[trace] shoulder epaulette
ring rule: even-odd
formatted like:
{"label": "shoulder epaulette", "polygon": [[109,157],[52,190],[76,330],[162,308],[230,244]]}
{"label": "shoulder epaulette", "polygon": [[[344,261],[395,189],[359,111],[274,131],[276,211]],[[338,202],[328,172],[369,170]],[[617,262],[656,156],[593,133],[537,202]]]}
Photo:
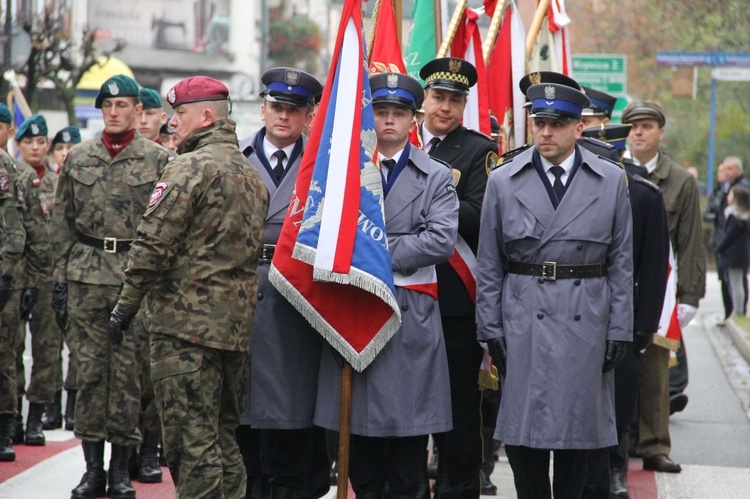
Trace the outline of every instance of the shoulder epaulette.
{"label": "shoulder epaulette", "polygon": [[610,149],[615,149],[615,147],[609,143],[590,137],[581,137],[581,140],[588,142],[597,146],[599,146],[609,150]]}
{"label": "shoulder epaulette", "polygon": [[501,165],[510,160],[514,157],[531,147],[531,144],[525,144],[521,146],[507,151],[500,156],[500,159],[504,161]]}
{"label": "shoulder epaulette", "polygon": [[449,169],[452,169],[452,166],[450,164],[443,160],[432,156],[430,156],[430,159],[434,161],[443,165]]}
{"label": "shoulder epaulette", "polygon": [[495,141],[490,137],[478,131],[472,129],[466,128],[467,131],[481,138],[491,142]]}
{"label": "shoulder epaulette", "polygon": [[639,175],[634,174],[630,174],[635,182],[645,185],[651,188],[656,191],[660,191],[658,186],[647,179],[644,178]]}

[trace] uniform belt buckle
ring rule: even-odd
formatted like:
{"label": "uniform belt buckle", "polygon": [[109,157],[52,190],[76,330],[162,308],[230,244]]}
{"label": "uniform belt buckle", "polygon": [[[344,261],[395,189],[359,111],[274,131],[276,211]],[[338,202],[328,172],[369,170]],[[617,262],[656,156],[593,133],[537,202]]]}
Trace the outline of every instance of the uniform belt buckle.
{"label": "uniform belt buckle", "polygon": [[544,262],[542,265],[542,276],[545,280],[554,281],[556,280],[556,262]]}
{"label": "uniform belt buckle", "polygon": [[104,246],[103,248],[105,252],[110,253],[116,253],[117,251],[117,239],[113,237],[105,237],[104,240]]}
{"label": "uniform belt buckle", "polygon": [[273,255],[275,251],[275,245],[264,244],[262,248],[262,253],[261,258],[266,261],[271,261],[273,257]]}

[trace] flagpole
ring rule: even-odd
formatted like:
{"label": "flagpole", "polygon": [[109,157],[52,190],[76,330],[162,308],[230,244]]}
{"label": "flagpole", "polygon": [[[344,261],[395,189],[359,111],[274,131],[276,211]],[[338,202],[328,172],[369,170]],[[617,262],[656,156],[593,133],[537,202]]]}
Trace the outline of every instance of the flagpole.
{"label": "flagpole", "polygon": [[501,23],[507,0],[500,0],[500,2],[495,8],[482,49],[485,66],[489,63],[489,61]]}
{"label": "flagpole", "polygon": [[376,0],[373,10],[372,17],[372,28],[369,35],[368,39],[367,48],[367,67],[371,65],[372,55],[377,24],[379,19],[381,3],[382,0]]}
{"label": "flagpole", "polygon": [[[542,23],[546,15],[550,0],[541,0],[535,12],[526,40],[526,53],[528,58],[530,56],[537,36],[541,28]],[[528,60],[527,65],[528,67]]]}
{"label": "flagpole", "polygon": [[468,4],[468,0],[459,0],[454,11],[448,27],[447,37],[443,39],[437,54],[438,58],[446,57],[448,53],[451,44],[456,34],[462,16]]}
{"label": "flagpole", "polygon": [[[443,38],[442,37],[442,4],[441,0],[433,0],[433,10],[435,27],[435,35],[436,51],[441,47]],[[439,54],[438,57],[442,57]]]}
{"label": "flagpole", "polygon": [[396,21],[397,37],[399,48],[402,48],[402,23],[403,25],[402,18],[402,0],[393,0],[394,13]]}
{"label": "flagpole", "polygon": [[349,456],[351,419],[352,365],[348,362],[344,361],[342,372],[340,414],[340,422],[337,467],[338,476],[337,479],[337,499],[347,499],[348,491]]}

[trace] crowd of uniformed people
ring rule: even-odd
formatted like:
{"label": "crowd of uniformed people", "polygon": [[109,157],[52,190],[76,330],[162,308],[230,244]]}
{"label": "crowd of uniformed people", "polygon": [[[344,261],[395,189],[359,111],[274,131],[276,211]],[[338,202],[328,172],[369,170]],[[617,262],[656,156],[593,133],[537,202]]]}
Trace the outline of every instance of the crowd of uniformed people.
{"label": "crowd of uniformed people", "polygon": [[[670,396],[668,357],[681,343],[658,332],[670,267],[670,246],[677,264],[677,316],[682,327],[694,316],[706,282],[695,179],[660,150],[667,116],[657,102],[637,100],[624,109],[622,125],[609,124],[615,99],[555,72],[532,72],[519,83],[526,96],[532,143],[499,157],[495,116],[492,138],[461,125],[477,72],[470,62],[450,57],[432,60],[419,71],[424,85],[406,74],[374,74],[370,81],[388,243],[397,284],[430,275],[438,294],[400,284],[395,290],[402,313],[402,326],[367,369],[353,374],[349,478],[357,498],[476,497],[497,492],[490,479],[497,442],[504,443],[519,498],[628,497],[628,455],[641,455],[646,470],[680,472],[669,456]],[[323,88],[316,78],[295,68],[274,68],[263,74],[262,128],[247,138],[237,138],[228,89],[219,81],[201,75],[181,80],[164,97],[174,113],[168,118],[160,94],[121,74],[107,79],[95,99],[105,124],[101,136],[82,142],[78,128],[68,126],[51,136],[44,117],[35,113],[16,129],[9,109],[0,107],[0,214],[2,221],[0,272],[0,461],[14,461],[13,445],[45,445],[44,430],[64,427],[81,440],[86,470],[71,498],[135,498],[132,478],[149,484],[163,480],[160,462],[167,464],[179,497],[314,498],[328,493],[335,470],[342,359],[268,280],[268,274]],[[491,388],[477,382],[488,354],[501,381]],[[27,324],[32,346],[30,385],[25,385],[23,354]],[[11,139],[20,153],[15,159],[5,152]],[[71,354],[63,377],[63,343]],[[104,465],[105,441],[111,444],[109,466]],[[29,402],[25,423],[21,412],[23,395]],[[554,453],[553,481],[549,480],[550,452]]]}

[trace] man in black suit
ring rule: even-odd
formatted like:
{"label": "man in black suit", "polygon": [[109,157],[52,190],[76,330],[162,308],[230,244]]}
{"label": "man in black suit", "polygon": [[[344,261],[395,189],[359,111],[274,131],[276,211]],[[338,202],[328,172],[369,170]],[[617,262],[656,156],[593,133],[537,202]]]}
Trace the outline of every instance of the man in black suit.
{"label": "man in black suit", "polygon": [[[615,408],[619,446],[600,450],[600,455],[590,461],[585,497],[598,497],[627,498],[629,493],[627,481],[629,436],[629,429],[637,419],[638,391],[641,367],[641,353],[651,343],[654,333],[658,328],[663,305],[668,274],[669,258],[669,235],[666,209],[658,187],[639,176],[641,167],[626,159],[624,163],[628,177],[628,186],[633,222],[633,238],[634,332],[633,341],[621,363],[615,367]],[[625,149],[626,141],[631,125],[600,124],[583,130],[583,135],[605,141],[622,153]]]}
{"label": "man in black suit", "polygon": [[498,162],[497,144],[488,137],[461,125],[470,89],[477,81],[477,72],[473,65],[465,60],[449,57],[436,59],[426,64],[420,71],[420,77],[425,81],[424,120],[421,130],[425,150],[433,157],[448,163],[452,168],[457,194],[460,201],[457,250],[450,262],[437,266],[439,303],[448,359],[451,389],[453,427],[451,431],[434,436],[439,452],[438,477],[435,490],[437,497],[480,497],[480,470],[482,458],[481,419],[481,393],[477,384],[482,356],[482,350],[476,338],[475,307],[475,285],[471,271],[477,248],[481,210],[488,174]]}

